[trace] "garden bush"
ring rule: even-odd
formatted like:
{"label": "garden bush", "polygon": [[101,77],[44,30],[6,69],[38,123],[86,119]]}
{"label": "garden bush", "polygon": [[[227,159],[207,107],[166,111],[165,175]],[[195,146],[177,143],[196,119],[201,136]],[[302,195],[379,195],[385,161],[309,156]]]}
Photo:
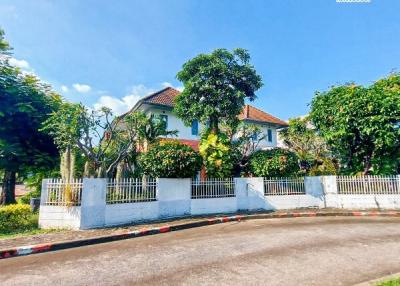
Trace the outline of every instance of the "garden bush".
{"label": "garden bush", "polygon": [[224,133],[220,132],[218,134],[214,134],[209,132],[205,132],[202,136],[199,148],[199,152],[203,158],[206,171],[208,177],[213,178],[226,178],[231,176],[234,168],[235,162],[237,159],[237,155],[235,151],[232,147],[229,139]]}
{"label": "garden bush", "polygon": [[5,233],[12,232],[18,230],[22,230],[31,228],[37,225],[37,221],[33,218],[37,218],[33,214],[29,205],[18,204],[9,205],[0,207],[0,233]]}
{"label": "garden bush", "polygon": [[275,148],[270,150],[260,150],[255,152],[251,155],[250,162],[250,173],[255,176],[260,177],[288,177],[297,175],[299,171],[298,160],[297,156],[292,152],[288,150],[279,148]]}
{"label": "garden bush", "polygon": [[140,155],[138,162],[140,167],[145,175],[156,178],[193,178],[202,167],[202,159],[198,152],[197,152],[190,147],[176,141],[162,141],[155,145],[151,146],[149,151]]}

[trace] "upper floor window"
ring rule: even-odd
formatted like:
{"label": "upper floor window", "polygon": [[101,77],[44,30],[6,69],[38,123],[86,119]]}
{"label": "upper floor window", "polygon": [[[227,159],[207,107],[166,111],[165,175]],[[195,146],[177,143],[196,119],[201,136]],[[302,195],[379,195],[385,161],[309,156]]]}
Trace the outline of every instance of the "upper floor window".
{"label": "upper floor window", "polygon": [[165,129],[169,128],[168,127],[168,115],[162,114],[161,113],[160,117],[163,122],[164,120],[165,125]]}
{"label": "upper floor window", "polygon": [[267,138],[268,142],[272,142],[272,131],[273,130],[269,129],[267,131]]}
{"label": "upper floor window", "polygon": [[193,120],[191,126],[191,131],[192,135],[198,135],[199,131],[199,124],[197,120]]}

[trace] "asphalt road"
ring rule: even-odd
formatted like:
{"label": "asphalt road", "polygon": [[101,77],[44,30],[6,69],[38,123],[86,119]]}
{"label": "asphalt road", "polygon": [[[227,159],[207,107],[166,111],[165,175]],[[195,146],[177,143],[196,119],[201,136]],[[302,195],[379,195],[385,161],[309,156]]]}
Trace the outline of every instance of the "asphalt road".
{"label": "asphalt road", "polygon": [[340,217],[338,218],[308,218],[256,220],[223,224],[127,240],[23,257],[0,260],[0,285],[6,285],[150,285],[349,285],[376,278],[400,271],[400,218],[368,218]]}

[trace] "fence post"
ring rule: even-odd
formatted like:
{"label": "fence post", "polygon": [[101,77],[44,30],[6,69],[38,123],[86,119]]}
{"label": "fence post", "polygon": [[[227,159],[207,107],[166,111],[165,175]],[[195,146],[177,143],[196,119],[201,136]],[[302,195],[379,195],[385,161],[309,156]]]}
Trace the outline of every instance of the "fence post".
{"label": "fence post", "polygon": [[398,175],[397,176],[397,193],[395,194],[400,194],[400,174]]}
{"label": "fence post", "polygon": [[337,184],[337,177],[335,176],[324,176],[322,177],[324,190],[325,198],[325,207],[330,208],[328,207],[336,208],[340,207]]}
{"label": "fence post", "polygon": [[43,179],[42,181],[41,194],[40,201],[40,205],[44,205],[47,201],[48,193],[48,183],[49,179]]}
{"label": "fence post", "polygon": [[101,178],[94,179],[90,178],[84,178],[83,181],[82,193],[81,206],[81,224],[80,229],[86,229],[96,227],[100,227],[105,225],[106,196],[107,179]]}
{"label": "fence post", "polygon": [[[238,183],[238,190],[242,193],[241,198],[237,192],[238,208],[242,206],[240,200],[244,199],[244,203],[247,204],[247,210],[254,210],[267,209],[266,202],[264,195],[264,178],[260,177],[255,177],[253,178],[243,178],[239,179]],[[245,191],[245,196],[243,196],[243,191]]]}
{"label": "fence post", "polygon": [[322,208],[326,207],[326,203],[324,190],[323,177],[319,176],[312,176],[310,177],[305,177],[304,180],[305,192],[306,194],[317,198],[320,200],[318,208]]}
{"label": "fence post", "polygon": [[184,179],[162,178],[158,178],[157,181],[157,199],[159,202],[159,213],[160,217],[168,217],[188,215],[191,213],[191,178]]}

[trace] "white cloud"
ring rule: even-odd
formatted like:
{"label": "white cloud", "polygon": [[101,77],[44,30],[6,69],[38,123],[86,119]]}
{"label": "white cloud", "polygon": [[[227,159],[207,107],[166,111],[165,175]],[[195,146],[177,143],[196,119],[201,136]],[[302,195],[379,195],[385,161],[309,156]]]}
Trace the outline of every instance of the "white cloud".
{"label": "white cloud", "polygon": [[17,67],[18,67],[25,70],[30,70],[30,66],[28,62],[25,60],[19,60],[15,58],[11,57],[10,59],[9,57],[9,64],[14,66]]}
{"label": "white cloud", "polygon": [[145,86],[141,84],[139,85],[133,86],[128,94],[120,99],[120,98],[113,97],[108,95],[104,95],[100,97],[98,101],[94,105],[94,109],[99,109],[104,106],[105,106],[111,109],[115,115],[119,115],[124,113],[130,110],[141,98],[154,92],[154,90],[150,88],[145,87]]}
{"label": "white cloud", "polygon": [[61,87],[61,91],[65,93],[69,91],[69,88],[67,86],[63,85]]}
{"label": "white cloud", "polygon": [[80,93],[86,93],[90,91],[91,90],[91,86],[90,86],[86,84],[82,84],[76,83],[72,85],[75,90]]}

